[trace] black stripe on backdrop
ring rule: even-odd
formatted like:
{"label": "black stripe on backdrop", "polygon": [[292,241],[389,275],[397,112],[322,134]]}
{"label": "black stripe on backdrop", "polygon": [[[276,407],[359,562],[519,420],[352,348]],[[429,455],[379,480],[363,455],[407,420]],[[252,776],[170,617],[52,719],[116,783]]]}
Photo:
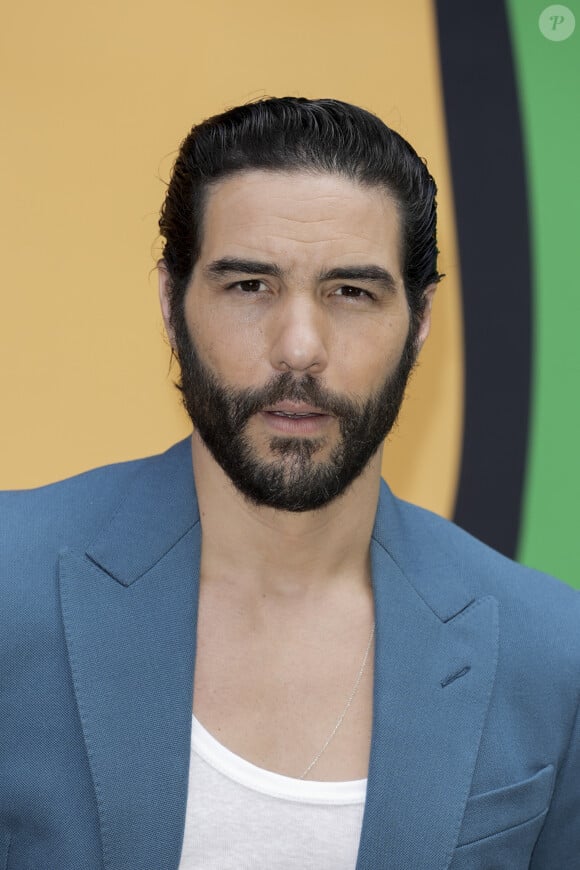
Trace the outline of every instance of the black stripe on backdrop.
{"label": "black stripe on backdrop", "polygon": [[465,348],[465,426],[459,484],[454,519],[459,525],[511,558],[517,553],[528,435],[531,345],[531,284],[526,185],[518,99],[506,11],[500,0],[472,3],[461,0],[436,0],[440,57],[460,256]]}

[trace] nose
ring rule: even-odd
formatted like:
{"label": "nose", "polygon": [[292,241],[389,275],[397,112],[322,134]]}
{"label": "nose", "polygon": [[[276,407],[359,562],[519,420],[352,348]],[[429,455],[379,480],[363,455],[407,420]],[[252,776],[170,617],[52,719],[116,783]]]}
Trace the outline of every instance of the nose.
{"label": "nose", "polygon": [[270,344],[270,360],[274,369],[282,371],[308,372],[312,374],[321,374],[328,364],[328,336],[323,313],[313,299],[293,297],[282,301],[272,313],[272,320],[269,326]]}

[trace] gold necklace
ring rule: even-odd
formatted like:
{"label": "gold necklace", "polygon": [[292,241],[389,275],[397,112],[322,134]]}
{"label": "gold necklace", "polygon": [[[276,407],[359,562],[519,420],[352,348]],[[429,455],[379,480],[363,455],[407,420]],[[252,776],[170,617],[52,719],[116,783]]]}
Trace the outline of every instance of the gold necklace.
{"label": "gold necklace", "polygon": [[365,653],[362,664],[357,675],[354,686],[344,709],[339,717],[337,722],[333,730],[320,751],[299,778],[303,780],[318,761],[339,729],[350,706],[356,694],[360,684],[362,676],[364,672],[375,631],[375,623],[373,625]]}

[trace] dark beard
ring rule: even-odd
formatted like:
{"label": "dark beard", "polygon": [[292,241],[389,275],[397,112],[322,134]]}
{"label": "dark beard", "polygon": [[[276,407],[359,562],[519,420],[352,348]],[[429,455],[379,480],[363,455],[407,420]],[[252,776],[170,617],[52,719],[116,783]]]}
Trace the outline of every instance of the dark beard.
{"label": "dark beard", "polygon": [[[361,473],[393,427],[399,412],[407,382],[416,359],[416,330],[412,324],[398,365],[379,390],[364,402],[350,400],[325,390],[314,376],[306,375],[299,380],[290,372],[275,375],[263,388],[239,389],[225,386],[201,360],[192,341],[183,317],[176,317],[173,324],[181,373],[180,389],[186,410],[209,451],[240,492],[253,504],[293,512],[311,511],[321,508],[342,494]],[[280,458],[270,461],[260,460],[245,432],[247,421],[256,413],[283,400],[302,401],[336,417],[339,423],[341,437],[326,461],[314,461],[313,456],[326,442],[326,438],[295,436],[271,436],[268,443],[271,451]]]}

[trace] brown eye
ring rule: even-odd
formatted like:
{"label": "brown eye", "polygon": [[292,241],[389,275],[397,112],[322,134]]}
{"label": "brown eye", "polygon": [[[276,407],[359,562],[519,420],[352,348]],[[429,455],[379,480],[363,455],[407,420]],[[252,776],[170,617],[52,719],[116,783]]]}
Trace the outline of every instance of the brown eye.
{"label": "brown eye", "polygon": [[361,288],[355,287],[349,285],[345,285],[337,289],[340,291],[344,291],[341,294],[344,298],[355,299],[367,298],[372,300],[374,297],[367,291]]}
{"label": "brown eye", "polygon": [[232,286],[237,287],[246,292],[252,293],[257,292],[260,288],[262,286],[263,282],[257,279],[251,279],[238,282]]}

